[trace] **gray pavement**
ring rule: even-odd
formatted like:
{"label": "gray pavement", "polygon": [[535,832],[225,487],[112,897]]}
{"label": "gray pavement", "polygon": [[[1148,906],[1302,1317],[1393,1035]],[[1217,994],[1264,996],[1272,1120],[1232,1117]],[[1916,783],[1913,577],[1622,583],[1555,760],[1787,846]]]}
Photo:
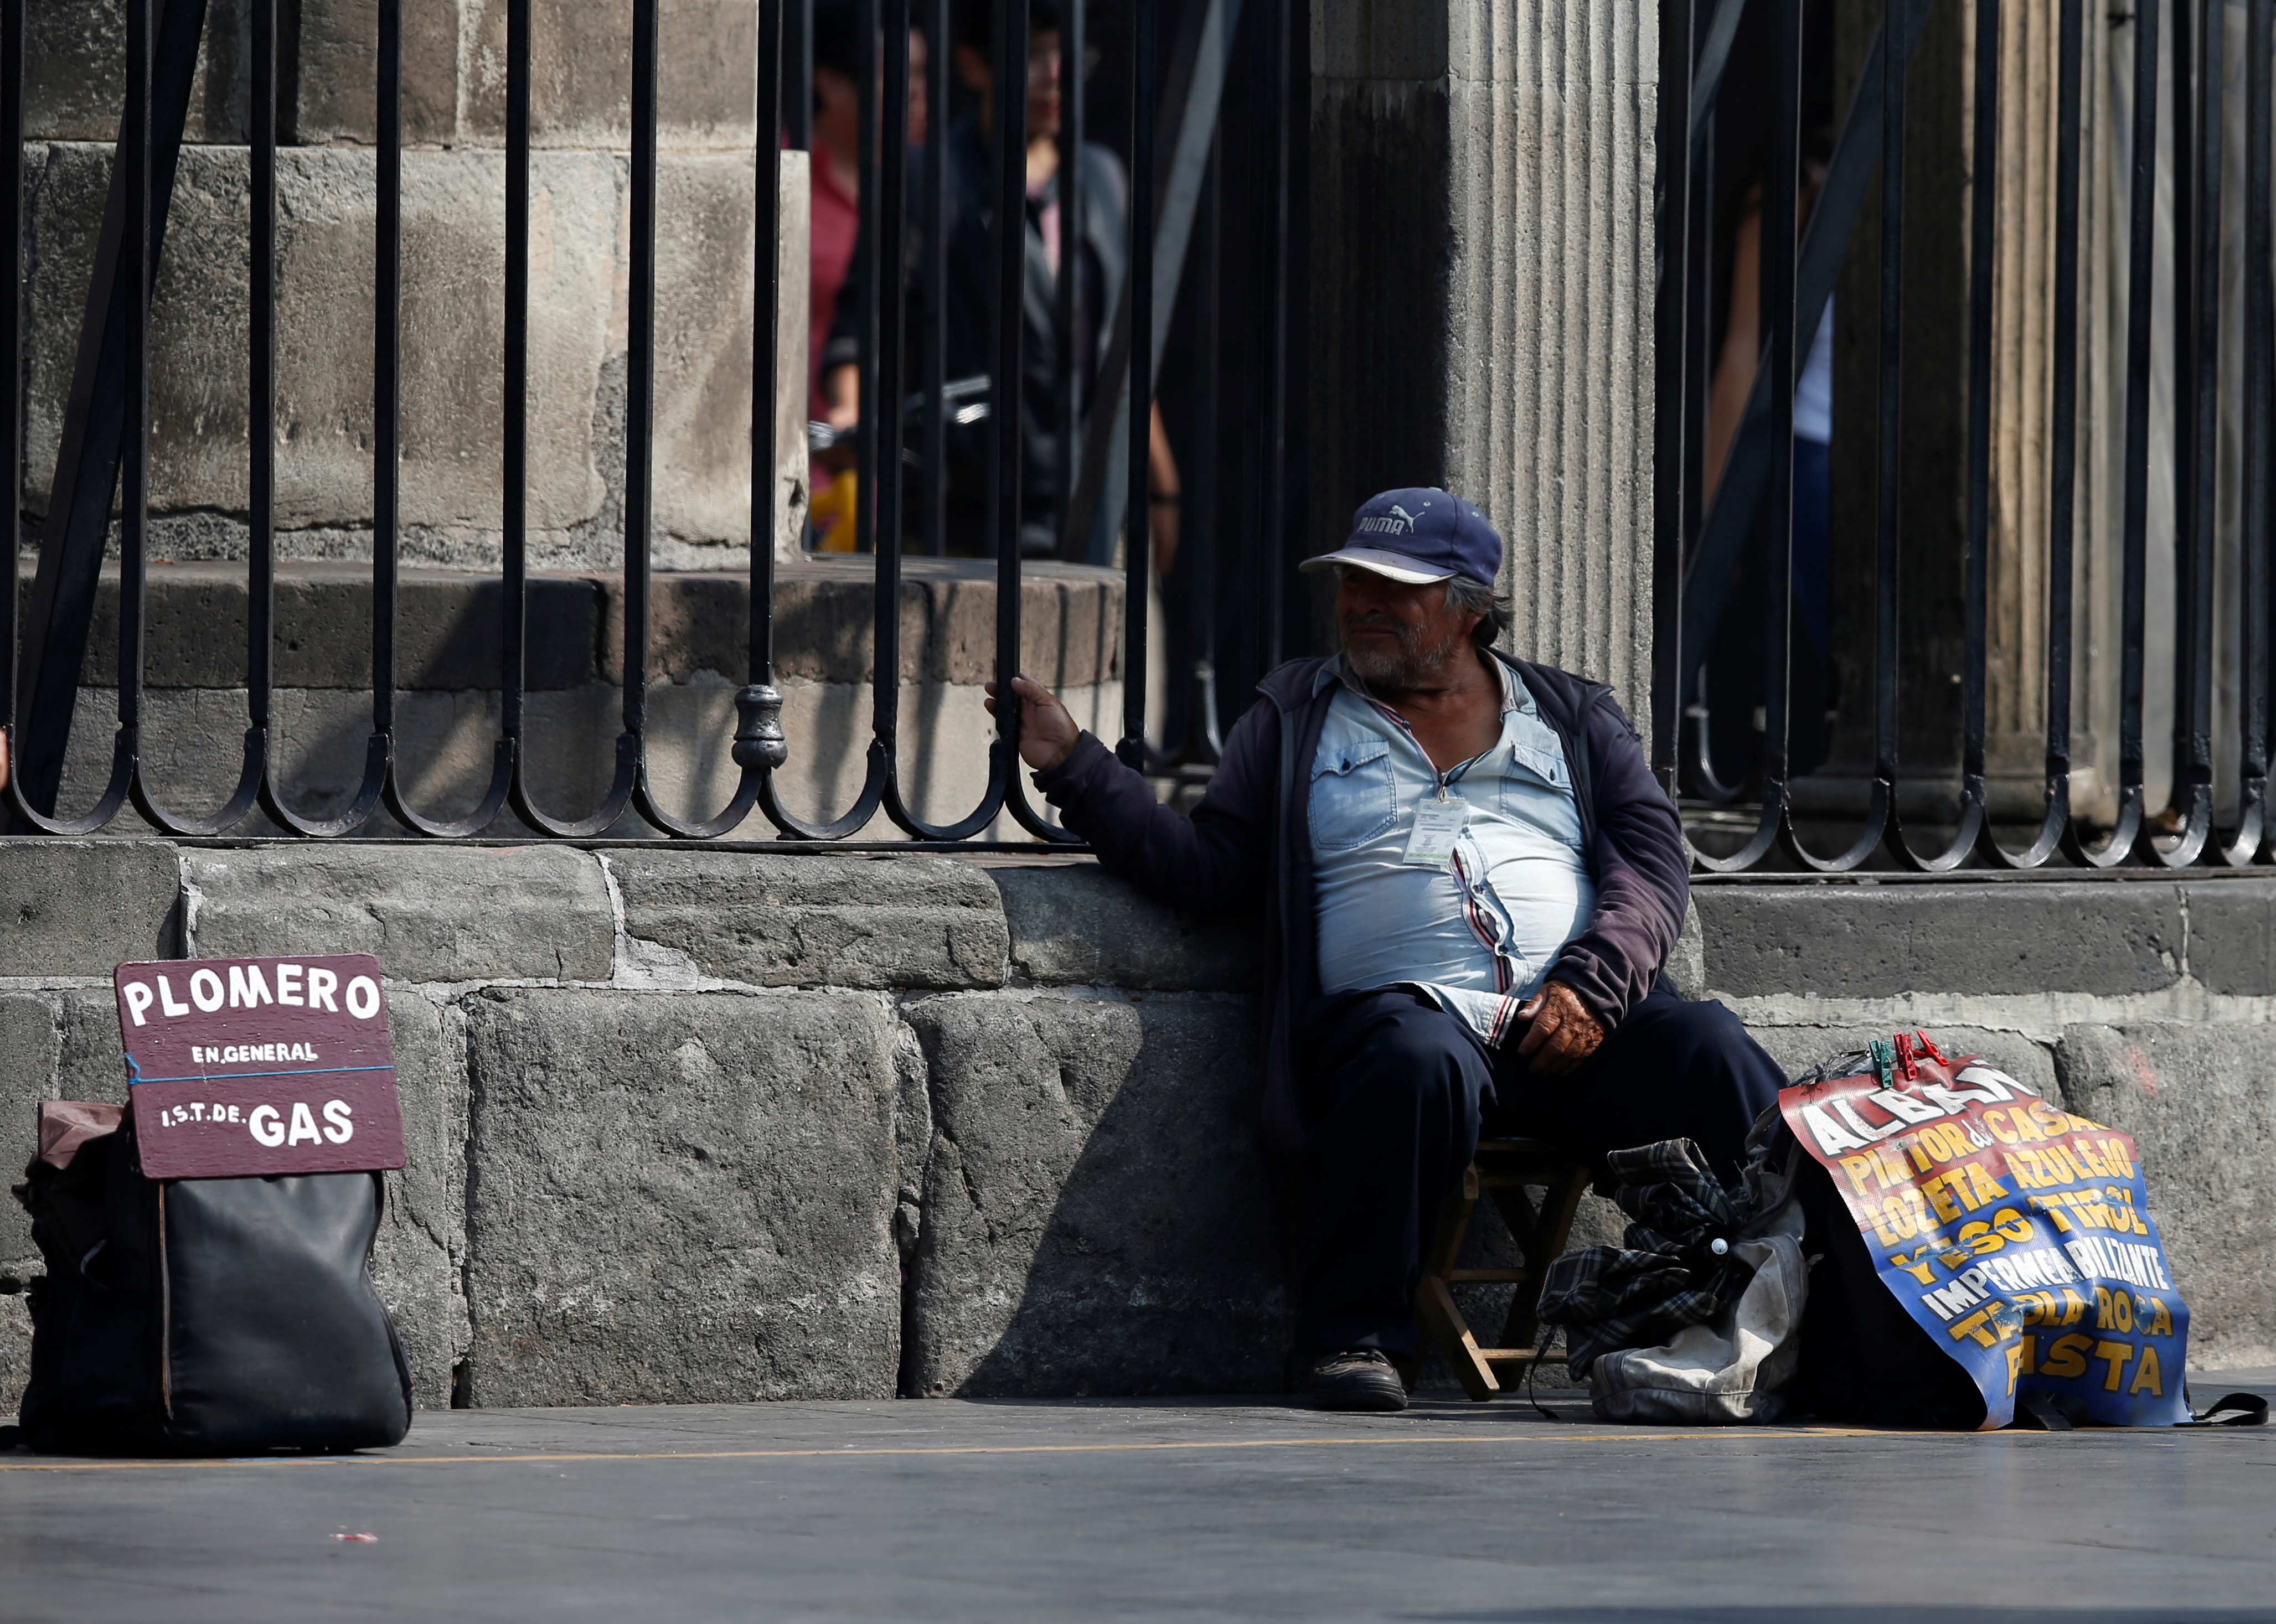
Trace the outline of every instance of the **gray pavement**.
{"label": "gray pavement", "polygon": [[[1814,1620],[2011,1624],[2061,1618],[2118,1624],[2276,1620],[2276,1429],[1969,1435],[1868,1433],[1804,1427],[1687,1430],[1603,1426],[1570,1392],[1550,1395],[1552,1423],[1520,1402],[1429,1401],[1400,1416],[1332,1416],[1264,1400],[922,1401],[451,1412],[422,1415],[404,1446],[360,1456],[186,1463],[89,1461],[0,1454],[0,1617],[9,1620],[732,1620],[1369,1619],[1589,1624]],[[2276,1370],[2196,1377],[2199,1399],[2237,1386],[2276,1389]]]}

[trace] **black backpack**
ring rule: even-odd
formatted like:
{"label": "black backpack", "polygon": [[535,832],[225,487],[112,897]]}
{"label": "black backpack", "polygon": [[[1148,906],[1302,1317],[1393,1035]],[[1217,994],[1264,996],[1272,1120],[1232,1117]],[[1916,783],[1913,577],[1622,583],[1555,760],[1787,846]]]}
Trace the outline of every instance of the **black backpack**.
{"label": "black backpack", "polygon": [[34,1331],[31,1378],[19,1408],[22,1441],[43,1452],[239,1453],[277,1447],[337,1451],[398,1444],[409,1429],[412,1384],[401,1344],[368,1272],[384,1188],[376,1172],[154,1181],[141,1174],[131,1114],[118,1107],[47,1101],[41,1107],[41,1148],[15,1195],[28,1209],[48,1271],[28,1289]]}

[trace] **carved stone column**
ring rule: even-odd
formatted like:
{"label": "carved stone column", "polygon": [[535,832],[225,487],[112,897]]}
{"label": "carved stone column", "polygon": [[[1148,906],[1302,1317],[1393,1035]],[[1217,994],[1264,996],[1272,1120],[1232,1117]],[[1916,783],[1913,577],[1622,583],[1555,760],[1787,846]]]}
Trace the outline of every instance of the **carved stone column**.
{"label": "carved stone column", "polygon": [[1515,651],[1611,682],[1640,726],[1648,725],[1650,689],[1654,121],[1657,103],[1657,17],[1643,0],[1322,0],[1314,6],[1310,178],[1309,538],[1324,548],[1339,541],[1353,507],[1374,490],[1396,484],[1439,482],[1485,509],[1509,543],[1502,584],[1516,599]]}

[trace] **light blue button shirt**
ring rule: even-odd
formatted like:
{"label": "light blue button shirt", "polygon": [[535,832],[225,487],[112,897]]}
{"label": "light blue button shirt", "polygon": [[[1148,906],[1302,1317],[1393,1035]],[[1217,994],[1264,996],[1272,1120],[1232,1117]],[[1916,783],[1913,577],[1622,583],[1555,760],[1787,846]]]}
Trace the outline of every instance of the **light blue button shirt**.
{"label": "light blue button shirt", "polygon": [[[1506,1034],[1516,1006],[1538,990],[1564,945],[1582,930],[1594,907],[1596,891],[1583,853],[1577,805],[1560,741],[1515,672],[1495,661],[1504,686],[1501,736],[1491,749],[1440,776],[1401,717],[1365,695],[1337,661],[1324,668],[1316,687],[1339,681],[1311,769],[1309,821],[1315,869],[1319,975],[1325,991],[1415,985],[1495,1044]],[[1467,802],[1467,819],[1445,869],[1404,862],[1417,807],[1443,790]]]}

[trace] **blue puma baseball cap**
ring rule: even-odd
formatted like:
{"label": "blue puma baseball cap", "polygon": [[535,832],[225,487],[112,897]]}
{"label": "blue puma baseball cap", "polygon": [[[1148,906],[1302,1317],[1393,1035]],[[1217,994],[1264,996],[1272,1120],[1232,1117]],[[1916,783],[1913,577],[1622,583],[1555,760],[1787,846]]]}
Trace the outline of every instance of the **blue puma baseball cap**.
{"label": "blue puma baseball cap", "polygon": [[1349,565],[1407,585],[1430,584],[1460,575],[1491,585],[1497,581],[1503,555],[1503,539],[1484,514],[1474,505],[1438,488],[1405,488],[1379,493],[1355,511],[1350,538],[1340,550],[1304,560],[1298,567],[1307,573]]}

